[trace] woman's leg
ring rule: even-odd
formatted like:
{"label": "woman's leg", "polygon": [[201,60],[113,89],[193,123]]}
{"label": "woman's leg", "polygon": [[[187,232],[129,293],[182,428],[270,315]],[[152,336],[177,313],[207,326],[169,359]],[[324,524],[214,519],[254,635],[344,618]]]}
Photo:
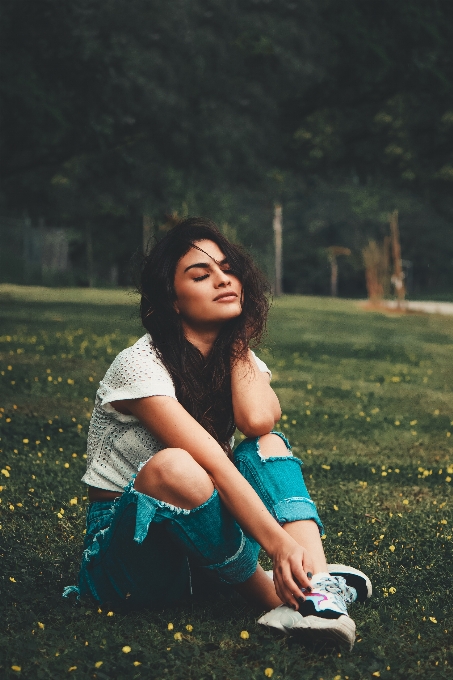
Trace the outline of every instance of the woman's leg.
{"label": "woman's leg", "polygon": [[[314,574],[327,571],[327,564],[319,531],[319,527],[313,519],[297,520],[291,522],[287,522],[282,525],[285,530],[294,540],[306,549],[311,559],[312,569],[306,568]],[[290,453],[283,439],[279,436],[275,434],[270,433],[259,438],[259,450],[261,457],[267,459],[271,457],[287,457]]]}
{"label": "woman's leg", "polygon": [[166,449],[157,453],[139,472],[136,477],[134,486],[135,490],[159,500],[183,509],[191,510],[205,503],[212,495],[214,491],[214,486],[210,478],[203,468],[201,468],[187,452],[181,449]]}
{"label": "woman's leg", "polygon": [[[214,492],[214,486],[208,474],[186,451],[179,449],[166,449],[155,455],[139,472],[134,483],[135,490],[163,502],[196,513],[192,515],[179,515],[169,522],[169,531],[175,535],[182,546],[189,548],[190,554],[196,559],[201,557],[202,564],[208,559],[212,562],[230,562],[231,554],[238,551],[237,539],[246,540],[250,551],[250,542],[242,536],[242,532],[232,517],[221,505],[218,496],[216,506],[210,507]],[[254,572],[242,582],[235,582],[234,574],[232,584],[241,595],[267,608],[273,608],[281,604],[272,582],[254,559]],[[199,507],[203,507],[204,517],[195,525]],[[230,534],[235,533],[236,543]],[[256,555],[256,551],[252,548],[251,553]],[[250,563],[250,555],[245,561]]]}

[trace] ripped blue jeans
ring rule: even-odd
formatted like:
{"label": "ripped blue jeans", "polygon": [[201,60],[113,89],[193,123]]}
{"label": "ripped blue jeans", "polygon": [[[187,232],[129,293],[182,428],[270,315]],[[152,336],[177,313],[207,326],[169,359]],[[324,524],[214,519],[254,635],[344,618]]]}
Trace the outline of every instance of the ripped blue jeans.
{"label": "ripped blue jeans", "polygon": [[[193,593],[193,578],[195,574],[202,584],[208,575],[219,583],[234,585],[246,581],[256,570],[260,545],[244,532],[222,503],[216,489],[206,502],[191,510],[181,509],[136,491],[133,479],[125,489],[124,493],[113,501],[94,502],[89,505],[87,513],[87,529],[78,586],[65,588],[64,596],[75,591],[81,596],[90,596],[100,603],[127,603],[132,606],[157,606],[173,602]],[[301,471],[302,462],[292,455],[261,458],[258,438],[244,440],[235,450],[234,461],[238,470],[254,489],[277,522],[282,525],[297,520],[315,520],[322,534],[323,529],[315,506],[308,493]],[[275,432],[284,440],[289,451],[289,443],[282,434]]]}

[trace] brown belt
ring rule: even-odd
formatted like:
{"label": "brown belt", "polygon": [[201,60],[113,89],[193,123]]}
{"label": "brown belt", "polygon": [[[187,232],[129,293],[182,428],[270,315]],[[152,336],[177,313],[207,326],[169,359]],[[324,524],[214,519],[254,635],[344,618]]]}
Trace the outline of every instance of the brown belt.
{"label": "brown belt", "polygon": [[111,491],[90,486],[88,486],[88,497],[90,502],[105,501],[114,499],[122,495],[120,492]]}

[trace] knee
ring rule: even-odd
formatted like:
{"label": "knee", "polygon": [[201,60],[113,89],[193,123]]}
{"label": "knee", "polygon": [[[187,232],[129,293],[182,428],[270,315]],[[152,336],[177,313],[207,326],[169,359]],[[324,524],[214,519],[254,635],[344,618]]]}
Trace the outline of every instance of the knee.
{"label": "knee", "polygon": [[277,434],[273,433],[268,433],[270,434],[262,435],[259,439],[259,452],[261,457],[265,458],[277,456],[292,456],[292,454],[284,440]]}
{"label": "knee", "polygon": [[212,481],[207,473],[192,457],[186,450],[175,448],[168,448],[157,453],[140,471],[137,475],[134,487],[138,491],[165,500],[161,495],[169,491],[185,497],[190,494],[191,501],[196,505],[202,504],[212,495],[214,488]]}

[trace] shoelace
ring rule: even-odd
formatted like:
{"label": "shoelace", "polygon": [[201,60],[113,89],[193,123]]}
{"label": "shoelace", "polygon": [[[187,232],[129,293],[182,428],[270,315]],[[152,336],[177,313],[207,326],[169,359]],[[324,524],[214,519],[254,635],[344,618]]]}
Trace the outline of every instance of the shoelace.
{"label": "shoelace", "polygon": [[323,589],[335,595],[339,596],[344,600],[345,604],[350,604],[355,601],[357,594],[356,589],[347,585],[345,580],[342,576],[332,577],[324,577],[317,581],[316,586],[318,588]]}

